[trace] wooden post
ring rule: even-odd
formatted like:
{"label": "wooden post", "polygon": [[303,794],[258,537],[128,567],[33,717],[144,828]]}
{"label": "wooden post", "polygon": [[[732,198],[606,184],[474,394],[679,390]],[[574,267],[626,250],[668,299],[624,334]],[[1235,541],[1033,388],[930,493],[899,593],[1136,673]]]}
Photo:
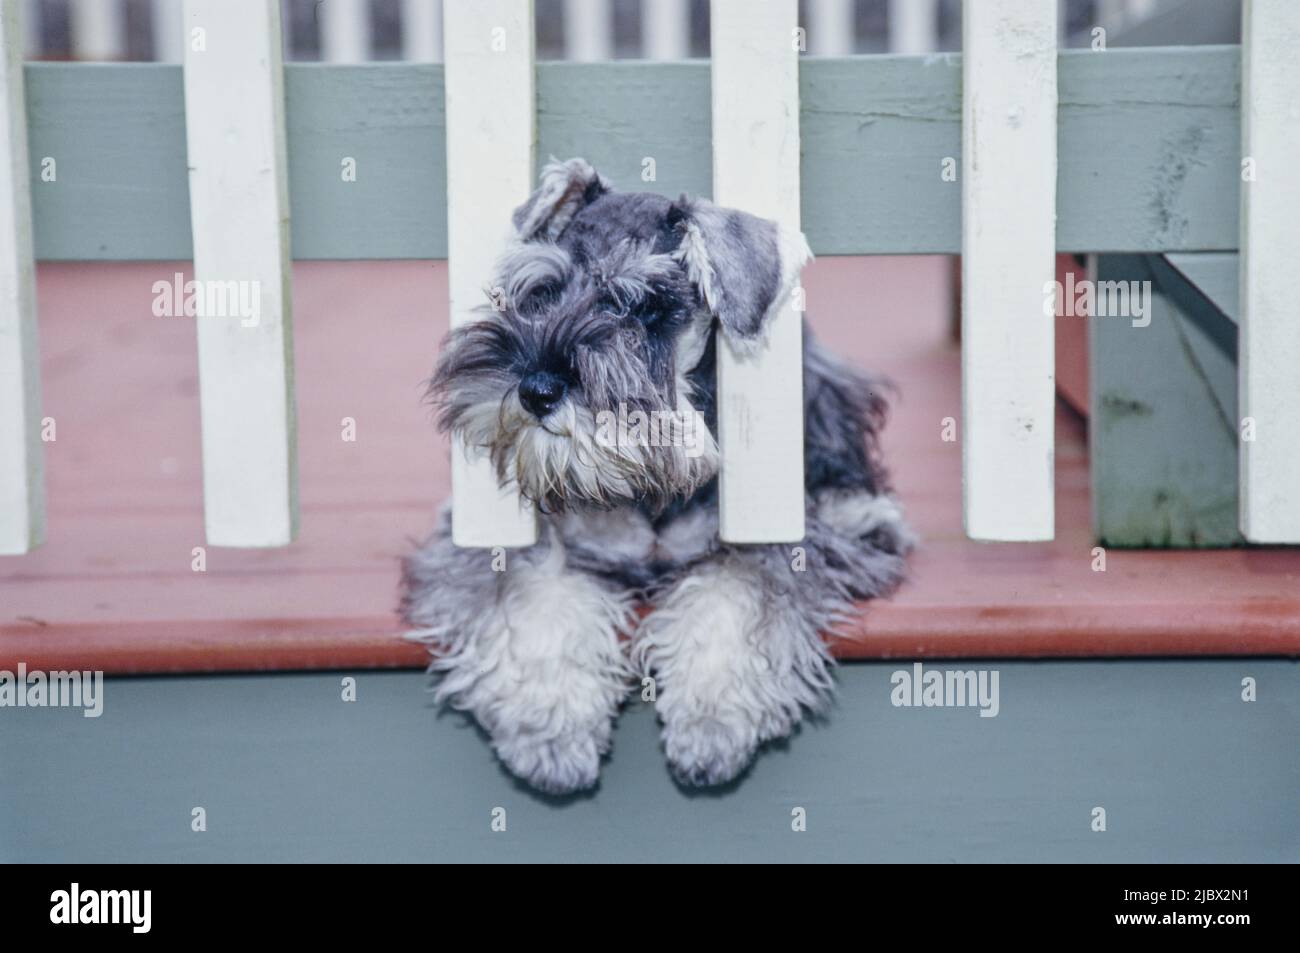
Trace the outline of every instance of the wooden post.
{"label": "wooden post", "polygon": [[[714,0],[711,7],[712,59],[713,181],[715,202],[774,220],[792,233],[800,232],[800,165],[797,6],[795,0]],[[720,476],[720,534],[728,543],[795,542],[804,538],[804,495],[802,376],[802,314],[792,299],[782,306],[769,325],[766,342],[754,356],[741,356],[720,336],[718,351],[718,425],[722,464]]]}
{"label": "wooden post", "polygon": [[1239,378],[1240,476],[1240,527],[1247,540],[1259,543],[1300,543],[1300,328],[1294,284],[1294,244],[1300,229],[1300,60],[1300,4],[1292,0],[1246,0],[1243,12],[1242,55],[1242,143]]}
{"label": "wooden post", "polygon": [[[485,292],[504,244],[513,209],[528,198],[534,183],[535,123],[533,3],[528,0],[449,0],[444,7],[449,273],[452,327],[479,319],[474,309],[486,302]],[[457,546],[528,546],[537,540],[536,517],[514,489],[501,489],[490,461],[470,454],[459,444],[452,448],[453,540]]]}
{"label": "wooden post", "polygon": [[292,334],[288,196],[281,49],[280,4],[274,0],[185,0],[186,28],[200,31],[201,43],[186,42],[184,76],[189,181],[196,285],[210,313],[196,318],[198,334],[206,532],[210,544],[247,547],[286,545],[295,537],[297,516],[296,422],[292,378]]}
{"label": "wooden post", "polygon": [[1056,5],[1038,0],[966,0],[963,17],[962,280],[963,476],[966,533],[973,539],[1012,541],[1050,540],[1054,534],[1054,319],[1044,312],[1045,293],[1055,283],[1057,55]]}
{"label": "wooden post", "polygon": [[25,553],[44,542],[45,516],[41,430],[39,355],[37,336],[30,185],[23,73],[24,35],[17,3],[7,2],[0,5],[0,152],[7,174],[0,178],[0,556]]}

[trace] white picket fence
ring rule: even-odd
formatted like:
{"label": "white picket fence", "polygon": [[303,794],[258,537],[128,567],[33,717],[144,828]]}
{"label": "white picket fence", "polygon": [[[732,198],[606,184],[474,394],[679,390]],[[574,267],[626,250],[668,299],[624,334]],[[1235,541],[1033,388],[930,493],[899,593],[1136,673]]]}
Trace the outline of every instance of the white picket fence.
{"label": "white picket fence", "polygon": [[[968,535],[987,540],[1039,540],[1053,537],[1053,321],[1043,318],[1043,288],[1054,280],[1057,5],[1039,0],[970,0],[965,4],[962,163],[964,508]],[[272,0],[185,0],[180,30],[203,30],[203,51],[183,44],[195,276],[260,281],[262,322],[254,329],[231,322],[199,322],[206,521],[209,542],[229,546],[282,546],[293,538],[297,514],[290,336],[289,261],[280,5]],[[1300,386],[1300,324],[1294,320],[1289,256],[1300,215],[1300,57],[1300,4],[1292,0],[1246,0],[1243,62],[1243,142],[1254,180],[1242,184],[1241,412],[1256,439],[1242,442],[1242,529],[1251,541],[1300,543]],[[533,185],[535,112],[533,11],[531,0],[448,0],[444,7],[450,288],[452,324],[468,320],[501,242],[483,221],[504,221]],[[714,195],[720,202],[799,225],[799,105],[796,0],[712,0]],[[0,553],[25,553],[43,539],[43,504],[35,302],[22,69],[24,35],[15,0],[5,0],[0,28],[0,135],[8,173],[0,182]],[[722,535],[732,542],[786,542],[804,535],[799,315],[791,306],[777,322],[765,351],[746,359],[721,348],[719,383]],[[537,537],[535,520],[513,493],[501,491],[487,467],[454,454],[455,539],[462,545],[526,545]],[[681,40],[681,21],[666,17],[655,35],[664,48]]]}

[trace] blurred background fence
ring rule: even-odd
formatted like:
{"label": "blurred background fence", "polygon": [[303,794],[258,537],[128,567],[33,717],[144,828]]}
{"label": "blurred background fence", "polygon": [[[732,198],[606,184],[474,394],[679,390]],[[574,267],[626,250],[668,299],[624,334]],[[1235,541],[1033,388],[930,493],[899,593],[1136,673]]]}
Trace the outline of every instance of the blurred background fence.
{"label": "blurred background fence", "polygon": [[[587,61],[626,58],[669,60],[709,55],[709,6],[707,0],[536,0],[537,58]],[[442,0],[283,0],[285,59],[342,63],[378,60],[441,61]],[[181,62],[181,0],[26,0],[27,55],[30,59]],[[961,0],[800,0],[798,17],[807,31],[809,55],[847,55],[857,53],[955,51],[960,49]],[[1125,45],[1237,41],[1240,18],[1239,0],[1060,0],[1063,45],[1087,46],[1097,25],[1124,36]]]}

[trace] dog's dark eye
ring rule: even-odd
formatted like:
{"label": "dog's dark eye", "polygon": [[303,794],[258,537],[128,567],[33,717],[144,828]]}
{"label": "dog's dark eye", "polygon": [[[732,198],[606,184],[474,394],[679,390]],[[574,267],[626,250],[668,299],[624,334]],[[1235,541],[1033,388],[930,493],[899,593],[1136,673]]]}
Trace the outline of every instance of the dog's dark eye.
{"label": "dog's dark eye", "polygon": [[651,294],[645,297],[628,309],[628,316],[648,327],[653,325],[661,319],[665,311],[665,302],[656,295]]}
{"label": "dog's dark eye", "polygon": [[534,286],[528,290],[516,304],[517,310],[523,314],[530,315],[538,315],[554,304],[559,299],[560,287],[558,283],[547,281]]}

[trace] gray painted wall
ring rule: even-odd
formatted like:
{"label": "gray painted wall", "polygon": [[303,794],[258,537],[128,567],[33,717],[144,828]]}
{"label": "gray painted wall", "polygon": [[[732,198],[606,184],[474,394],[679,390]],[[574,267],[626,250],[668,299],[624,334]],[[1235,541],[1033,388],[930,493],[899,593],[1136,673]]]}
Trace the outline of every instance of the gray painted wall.
{"label": "gray painted wall", "polygon": [[[943,667],[999,670],[1000,715],[981,719],[975,709],[909,709],[890,706],[890,675],[910,662],[855,664],[842,668],[839,708],[830,720],[766,755],[737,787],[714,794],[688,794],[671,783],[659,754],[651,710],[637,703],[623,716],[600,788],[594,795],[559,801],[532,795],[499,770],[478,733],[459,716],[431,711],[417,672],[358,672],[358,701],[340,701],[340,673],[114,679],[107,682],[105,712],[97,721],[72,710],[0,709],[0,859],[12,861],[349,861],[550,860],[697,861],[1300,861],[1300,669],[1296,662],[1247,658],[1222,660],[935,663]],[[208,831],[191,833],[189,812],[197,804],[207,809]],[[1240,682],[1247,675],[1258,680],[1258,701],[1242,702]],[[507,810],[507,832],[490,831],[490,811],[499,805]],[[1089,829],[1094,806],[1107,809],[1107,832]],[[807,832],[791,831],[791,809],[807,809]]]}

